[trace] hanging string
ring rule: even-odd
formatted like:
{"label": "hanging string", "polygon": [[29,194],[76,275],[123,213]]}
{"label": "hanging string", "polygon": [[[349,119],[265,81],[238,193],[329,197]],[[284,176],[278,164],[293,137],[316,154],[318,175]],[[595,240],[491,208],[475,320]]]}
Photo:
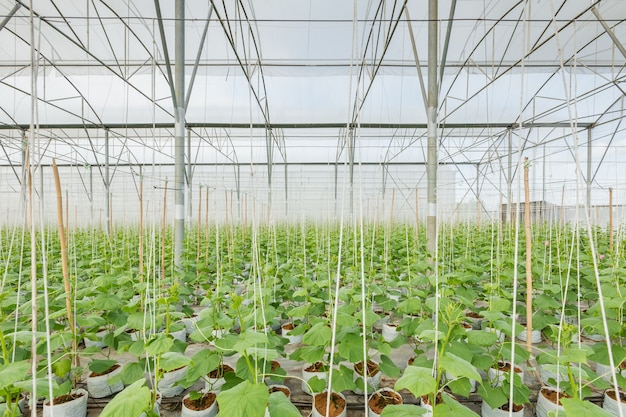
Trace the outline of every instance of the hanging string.
{"label": "hanging string", "polygon": [[[614,360],[606,312],[602,287],[599,275],[597,252],[592,227],[590,216],[590,209],[585,198],[583,204],[587,235],[591,253],[594,277],[598,294],[598,303],[601,315],[605,341],[607,348],[609,360],[609,365],[611,369],[616,369],[616,365]],[[577,106],[576,101],[572,104],[569,94],[568,86],[565,77],[561,77],[563,84],[563,88],[568,112],[570,128],[574,139],[574,154],[576,166],[576,170],[577,206],[578,206],[578,194],[579,185],[582,180],[582,170],[580,161],[579,146],[579,140],[576,127],[577,115]],[[559,32],[555,16],[553,0],[550,0],[551,19],[555,32],[555,39],[557,46],[560,71],[565,74],[563,53],[560,44]],[[615,390],[616,397],[620,397],[620,392],[615,371],[612,375],[613,387]],[[619,417],[624,417],[623,411],[621,407],[617,407],[619,412]],[[574,74],[576,69],[576,55],[574,55]],[[576,37],[576,31],[574,31],[574,40]],[[575,84],[576,77],[573,78]],[[590,158],[591,154],[586,157]]]}

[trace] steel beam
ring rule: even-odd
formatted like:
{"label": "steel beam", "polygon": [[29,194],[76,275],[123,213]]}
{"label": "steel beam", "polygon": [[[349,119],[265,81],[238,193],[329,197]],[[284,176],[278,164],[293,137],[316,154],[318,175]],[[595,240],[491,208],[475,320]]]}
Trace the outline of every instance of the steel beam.
{"label": "steel beam", "polygon": [[595,6],[591,8],[591,10],[598,20],[615,45],[618,50],[620,51],[624,58],[626,58],[626,49],[606,22],[600,14]]}
{"label": "steel beam", "polygon": [[21,3],[20,2],[16,2],[14,6],[11,10],[0,23],[0,32],[20,8],[21,7]]}
{"label": "steel beam", "polygon": [[[335,129],[346,128],[346,123],[269,123],[214,123],[188,122],[186,128],[229,129],[329,129]],[[39,129],[108,129],[112,130],[129,129],[172,129],[176,125],[172,123],[148,123],[103,123],[67,124],[43,123],[39,125]],[[520,123],[446,123],[445,127],[448,131],[455,129],[520,129]],[[359,123],[358,128],[363,129],[428,129],[428,123]],[[532,128],[558,128],[571,129],[571,122],[526,122],[521,124],[521,128],[525,129]],[[0,130],[28,130],[29,124],[0,124]],[[580,122],[576,125],[581,131],[597,124]],[[356,128],[356,125],[349,125],[348,128]]]}

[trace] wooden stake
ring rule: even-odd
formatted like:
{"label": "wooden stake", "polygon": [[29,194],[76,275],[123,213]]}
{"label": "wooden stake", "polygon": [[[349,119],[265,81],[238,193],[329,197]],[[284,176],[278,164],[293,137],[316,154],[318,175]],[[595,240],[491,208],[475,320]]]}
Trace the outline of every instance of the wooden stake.
{"label": "wooden stake", "polygon": [[613,254],[613,189],[609,187],[609,252]]}
{"label": "wooden stake", "polygon": [[[72,346],[73,352],[76,352],[76,331],[72,311],[71,286],[69,278],[68,260],[67,253],[67,241],[65,231],[63,215],[63,199],[58,169],[55,158],[52,161],[52,168],[54,177],[57,200],[57,213],[58,229],[61,251],[61,259],[62,273],[65,293],[67,316],[70,329],[72,336]],[[78,364],[78,355],[72,355],[72,362],[76,367]]]}
{"label": "wooden stake", "polygon": [[529,172],[529,164],[527,156],[524,160],[524,180],[525,202],[524,212],[525,218],[526,257],[526,339],[526,348],[530,353],[532,350],[532,269],[532,248],[531,235],[530,212]]}

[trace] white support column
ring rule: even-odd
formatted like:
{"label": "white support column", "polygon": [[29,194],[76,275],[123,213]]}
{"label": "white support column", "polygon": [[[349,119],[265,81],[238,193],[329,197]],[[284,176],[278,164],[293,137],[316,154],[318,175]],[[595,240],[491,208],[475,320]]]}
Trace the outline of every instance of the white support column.
{"label": "white support column", "polygon": [[438,0],[429,0],[429,7],[428,16],[429,20],[428,31],[428,92],[427,115],[428,142],[427,161],[427,248],[430,254],[434,255],[436,250],[437,234],[437,180],[438,158],[437,118],[438,98],[437,62],[438,58]]}
{"label": "white support column", "polygon": [[185,183],[184,179],[185,175],[185,109],[184,105],[185,101],[185,75],[184,71],[185,63],[185,25],[184,21],[185,15],[184,5],[184,0],[175,0],[175,92],[176,96],[175,123],[175,208],[174,235],[174,265],[180,268],[183,249],[184,234],[185,200],[184,195]]}

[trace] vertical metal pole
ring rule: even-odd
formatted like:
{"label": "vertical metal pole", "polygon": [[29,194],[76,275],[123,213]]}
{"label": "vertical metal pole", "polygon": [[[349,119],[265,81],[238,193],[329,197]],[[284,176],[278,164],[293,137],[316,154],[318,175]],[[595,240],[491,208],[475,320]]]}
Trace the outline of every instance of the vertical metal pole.
{"label": "vertical metal pole", "polygon": [[507,161],[508,165],[507,184],[507,207],[506,220],[510,225],[513,221],[513,210],[512,183],[513,179],[512,177],[513,173],[512,168],[513,168],[512,157],[512,132],[509,128],[508,135],[508,150]]}
{"label": "vertical metal pole", "polygon": [[187,183],[187,195],[186,204],[188,209],[187,212],[187,220],[188,224],[191,224],[192,218],[192,173],[191,150],[191,129],[187,129],[187,177],[186,175]]}
{"label": "vertical metal pole", "polygon": [[480,185],[479,181],[480,177],[480,164],[476,164],[476,187],[477,209],[477,226],[480,227],[481,223],[482,206],[480,198]]}
{"label": "vertical metal pole", "polygon": [[350,195],[350,219],[355,218],[354,213],[354,165],[355,147],[355,143],[354,132],[353,128],[350,128],[349,135],[349,163]]}
{"label": "vertical metal pole", "polygon": [[609,187],[609,251],[612,255],[613,251],[613,191],[612,187]]}
{"label": "vertical metal pole", "polygon": [[338,196],[338,165],[337,161],[335,161],[334,168],[334,200],[335,204],[334,211],[335,217],[337,217],[338,213],[337,214],[338,204],[338,200],[337,202]]}
{"label": "vertical metal pole", "polygon": [[27,147],[28,145],[26,139],[26,131],[22,129],[21,133],[22,143],[21,149],[22,167],[21,186],[22,184],[22,198],[25,205],[27,201],[27,181],[28,171],[27,162],[28,164],[27,157]]}
{"label": "vertical metal pole", "polygon": [[438,28],[438,0],[429,0],[429,9],[428,14],[429,18],[428,35],[428,101],[427,116],[428,138],[427,167],[427,248],[430,254],[434,254],[436,249],[437,231],[437,188],[438,149],[437,126],[438,89],[437,70],[438,48],[437,32]]}
{"label": "vertical metal pole", "polygon": [[93,201],[94,203],[93,186],[93,170],[91,165],[88,165],[89,173],[90,193],[90,217],[93,221],[94,217],[94,206]]}
{"label": "vertical metal pole", "polygon": [[542,172],[542,200],[545,204],[546,200],[546,149],[544,144],[543,146],[543,156],[542,161],[543,159]]}
{"label": "vertical metal pole", "polygon": [[106,223],[107,233],[109,236],[111,232],[110,227],[110,215],[111,217],[110,208],[110,178],[109,155],[109,129],[105,129],[105,201]]}
{"label": "vertical metal pole", "polygon": [[266,128],[266,143],[267,165],[267,171],[268,193],[268,210],[271,214],[272,206],[272,185],[273,163],[273,153],[272,136],[272,132],[270,128]]}
{"label": "vertical metal pole", "polygon": [[289,217],[288,216],[289,210],[288,189],[288,165],[286,159],[284,162],[284,181],[285,201],[285,218]]}
{"label": "vertical metal pole", "polygon": [[592,173],[592,149],[591,132],[591,128],[587,128],[587,133],[588,138],[587,145],[587,166],[586,183],[587,181],[586,200],[587,209],[591,214],[591,195]]}
{"label": "vertical metal pole", "polygon": [[181,266],[181,258],[183,250],[184,231],[185,227],[184,223],[185,205],[184,197],[185,155],[185,110],[184,105],[185,101],[184,97],[185,87],[185,55],[184,51],[185,47],[185,20],[184,0],[175,0],[175,86],[176,102],[178,107],[175,114],[175,212],[174,231],[174,264],[177,268]]}

